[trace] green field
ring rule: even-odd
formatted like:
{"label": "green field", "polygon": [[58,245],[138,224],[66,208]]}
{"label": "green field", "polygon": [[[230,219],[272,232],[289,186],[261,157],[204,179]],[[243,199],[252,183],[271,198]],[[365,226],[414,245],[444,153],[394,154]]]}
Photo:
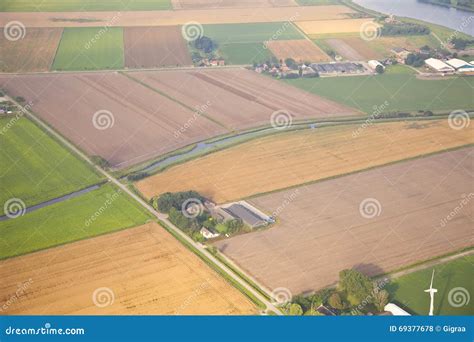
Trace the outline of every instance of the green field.
{"label": "green field", "polygon": [[18,12],[26,11],[45,12],[70,11],[115,11],[162,10],[171,9],[171,4],[170,0],[2,0],[0,3],[0,11],[5,12],[5,11]]}
{"label": "green field", "polygon": [[470,110],[474,109],[474,99],[473,94],[474,78],[468,77],[456,77],[439,80],[421,80],[410,74],[383,74],[385,75],[369,76],[335,77],[306,79],[284,80],[289,84],[358,109],[370,114],[374,111],[374,106],[380,106],[386,101],[390,104],[384,109],[388,112],[399,111],[415,111],[419,110],[448,111],[457,109]]}
{"label": "green field", "polygon": [[20,198],[28,207],[75,191],[100,182],[102,178],[93,169],[66,150],[54,139],[45,133],[27,118],[23,117],[10,125],[12,118],[0,118],[0,129],[5,128],[0,139],[0,162],[2,166],[0,174],[0,217],[4,214],[4,202],[11,198]]}
{"label": "green field", "polygon": [[[102,234],[143,224],[152,217],[125,193],[118,193],[118,188],[108,184],[98,189],[78,197],[37,210],[16,218],[0,222],[0,259],[15,256]],[[85,224],[90,218],[97,214],[96,219],[89,224]]]}
{"label": "green field", "polygon": [[[474,297],[474,282],[472,281],[474,270],[474,256],[472,255],[443,264],[435,266],[434,286],[438,291],[435,295],[435,306],[434,315],[474,315],[474,310],[472,304]],[[423,291],[429,288],[433,268],[424,269],[401,277],[396,279],[387,285],[387,289],[391,295],[391,300],[400,304],[412,313],[419,315],[427,315],[429,310],[429,295]],[[450,291],[454,288],[460,288],[465,288],[471,297],[469,305],[464,305],[459,307],[451,306],[448,300]],[[454,301],[455,306],[462,303]],[[452,295],[457,291],[453,290]]]}
{"label": "green field", "polygon": [[124,65],[123,28],[97,28],[65,28],[58,48],[53,65],[53,70],[91,70],[114,69],[122,69]]}
{"label": "green field", "polygon": [[264,46],[264,42],[271,40],[291,40],[304,38],[295,28],[292,24],[286,23],[275,23],[257,23],[235,24],[225,24],[203,25],[203,34],[218,43],[218,47],[217,54],[225,59],[227,64],[251,64],[254,62],[263,62],[273,57],[272,53]]}

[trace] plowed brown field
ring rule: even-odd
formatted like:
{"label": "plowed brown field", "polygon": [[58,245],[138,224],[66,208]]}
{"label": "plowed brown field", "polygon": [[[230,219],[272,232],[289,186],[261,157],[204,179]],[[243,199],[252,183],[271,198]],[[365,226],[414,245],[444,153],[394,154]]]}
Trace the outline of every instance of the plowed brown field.
{"label": "plowed brown field", "polygon": [[[337,281],[339,271],[348,268],[355,268],[371,276],[391,271],[424,260],[459,250],[473,245],[474,203],[474,150],[473,147],[383,167],[377,169],[256,198],[251,203],[270,213],[274,212],[278,218],[276,226],[264,231],[242,235],[218,242],[217,247],[270,289],[281,287],[288,288],[294,295],[332,285]],[[373,204],[372,211],[359,209],[363,202]],[[372,146],[372,152],[383,147],[375,142]]]}
{"label": "plowed brown field", "polygon": [[222,127],[173,101],[118,73],[86,73],[76,74],[0,76],[0,86],[7,90],[11,95],[24,97],[33,104],[32,110],[70,140],[90,155],[99,155],[109,161],[112,166],[120,168],[135,164],[182,147],[226,132]]}
{"label": "plowed brown field", "polygon": [[255,195],[360,170],[441,150],[474,143],[474,126],[458,131],[450,129],[447,120],[415,123],[396,122],[392,123],[375,124],[359,131],[360,125],[339,126],[279,134],[251,141],[171,168],[137,183],[138,188],[147,198],[169,191],[195,190],[220,203]]}
{"label": "plowed brown field", "polygon": [[172,0],[172,5],[174,10],[189,9],[195,9],[199,10],[208,9],[231,8],[252,8],[269,7],[292,6],[297,6],[296,0]]}
{"label": "plowed brown field", "polygon": [[[0,291],[1,314],[38,314],[61,315],[65,314],[86,315],[137,315],[152,314],[165,315],[176,314],[187,315],[192,314],[231,315],[254,314],[257,310],[245,297],[221,278],[198,258],[155,223],[151,223],[144,226],[74,243],[64,246],[0,262],[0,274],[1,278]],[[27,284],[24,294],[17,295],[19,284]],[[95,306],[92,296],[97,289],[97,303],[107,305],[103,307]]]}
{"label": "plowed brown field", "polygon": [[7,39],[7,34],[0,34],[0,71],[5,72],[18,72],[41,71],[48,71],[54,59],[55,55],[62,33],[62,28],[29,28],[25,30],[25,37],[21,39],[12,41]]}
{"label": "plowed brown field", "polygon": [[[168,10],[156,11],[139,11],[113,12],[63,12],[59,13],[37,12],[25,12],[15,13],[15,20],[22,22],[27,28],[38,27],[94,27],[105,26],[109,27],[148,26],[168,26],[183,25],[189,22],[197,22],[201,24],[249,23],[270,22],[282,22],[298,20],[304,21],[315,20],[323,20],[346,19],[350,13],[355,11],[345,6],[331,5],[329,6],[304,6],[257,8],[229,8],[215,9],[211,11],[201,10],[186,10],[172,11]],[[0,27],[3,27],[12,20],[12,14],[8,12],[0,12]]]}
{"label": "plowed brown field", "polygon": [[358,114],[355,110],[288,85],[245,69],[221,69],[219,70],[199,70],[147,72],[131,72],[130,75],[163,92],[193,108],[201,108],[205,106],[205,113],[231,130],[239,130],[262,125],[269,125],[272,113],[279,110],[287,110],[294,120],[314,118],[325,118]]}
{"label": "plowed brown field", "polygon": [[321,62],[330,61],[331,59],[327,54],[312,42],[308,40],[273,40],[266,43],[271,52],[274,54],[276,58],[283,60],[287,58],[292,58],[299,62],[303,62],[307,61],[312,62]]}
{"label": "plowed brown field", "polygon": [[168,27],[129,27],[124,29],[125,66],[129,68],[150,68],[168,66],[187,66],[192,65],[191,57],[181,32],[181,28],[177,26],[170,26]]}

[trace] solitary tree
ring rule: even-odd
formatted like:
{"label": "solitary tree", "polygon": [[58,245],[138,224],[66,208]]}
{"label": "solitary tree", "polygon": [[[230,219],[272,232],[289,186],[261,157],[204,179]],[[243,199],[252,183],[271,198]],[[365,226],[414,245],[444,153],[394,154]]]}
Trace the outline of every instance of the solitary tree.
{"label": "solitary tree", "polygon": [[347,295],[352,297],[359,303],[370,296],[373,289],[373,286],[370,278],[358,271],[353,269],[347,269],[339,272],[339,288],[347,293]]}

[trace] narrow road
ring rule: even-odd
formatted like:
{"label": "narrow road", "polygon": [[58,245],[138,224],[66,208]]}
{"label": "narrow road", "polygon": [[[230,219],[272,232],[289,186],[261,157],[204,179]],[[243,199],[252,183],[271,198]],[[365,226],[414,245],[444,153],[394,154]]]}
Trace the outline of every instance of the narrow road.
{"label": "narrow road", "polygon": [[[57,139],[102,174],[110,181],[131,197],[155,217],[166,224],[177,234],[185,240],[197,250],[204,255],[214,264],[223,271],[231,278],[238,283],[265,305],[267,310],[271,310],[278,315],[282,315],[279,309],[270,302],[244,281],[225,265],[208,252],[199,244],[193,240],[168,220],[167,215],[161,214],[159,213],[150,205],[129,189],[117,179],[95,164],[80,150],[28,110],[23,109],[22,112],[38,124],[49,133],[53,135]],[[24,108],[18,102],[10,97],[7,98],[15,104],[20,108]],[[271,293],[267,296],[271,298]],[[265,291],[263,287],[261,291]]]}

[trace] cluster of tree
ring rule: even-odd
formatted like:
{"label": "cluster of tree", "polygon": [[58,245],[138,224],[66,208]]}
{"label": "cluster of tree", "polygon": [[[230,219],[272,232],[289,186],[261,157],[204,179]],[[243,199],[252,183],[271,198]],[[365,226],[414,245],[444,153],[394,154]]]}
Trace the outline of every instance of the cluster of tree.
{"label": "cluster of tree", "polygon": [[350,269],[340,271],[338,287],[334,289],[324,289],[309,296],[297,296],[285,307],[286,311],[289,315],[322,315],[316,310],[320,305],[324,305],[328,307],[337,314],[344,315],[364,314],[370,312],[382,312],[389,299],[389,293],[382,288],[381,284],[374,282],[368,277],[356,270]]}
{"label": "cluster of tree", "polygon": [[210,38],[206,36],[202,36],[194,41],[193,44],[195,48],[204,52],[204,53],[208,54],[216,50],[218,46],[216,42],[215,42]]}
{"label": "cluster of tree", "polygon": [[172,207],[169,212],[169,220],[180,229],[188,235],[194,240],[200,242],[202,242],[206,239],[200,234],[200,230],[204,222],[212,218],[210,216],[207,212],[203,212],[196,217],[188,217],[183,214],[182,211]]}
{"label": "cluster of tree", "polygon": [[423,66],[426,59],[429,58],[429,55],[418,53],[412,53],[408,54],[405,60],[405,64],[408,65],[415,67],[419,67]]}
{"label": "cluster of tree", "polygon": [[212,228],[216,230],[218,232],[222,234],[227,234],[231,235],[239,233],[239,232],[248,230],[248,227],[245,226],[241,220],[235,219],[233,220],[229,220],[224,222],[218,223],[214,221],[210,222],[210,226],[204,225],[207,228]]}
{"label": "cluster of tree", "polygon": [[146,172],[135,172],[127,176],[127,179],[132,182],[134,182],[145,178],[149,176],[150,175]]}
{"label": "cluster of tree", "polygon": [[469,45],[474,44],[474,40],[468,39],[459,38],[455,37],[450,40],[450,42],[456,50],[464,50]]}
{"label": "cluster of tree", "polygon": [[195,191],[186,191],[184,192],[180,192],[172,193],[168,192],[161,195],[152,199],[152,204],[158,211],[169,214],[172,208],[177,210],[181,210],[184,202],[190,199],[194,199],[198,201],[204,202],[205,198]]}
{"label": "cluster of tree", "polygon": [[418,24],[412,23],[408,23],[402,22],[404,23],[385,23],[381,29],[381,36],[389,36],[410,35],[425,35],[430,34],[430,30],[428,27]]}

